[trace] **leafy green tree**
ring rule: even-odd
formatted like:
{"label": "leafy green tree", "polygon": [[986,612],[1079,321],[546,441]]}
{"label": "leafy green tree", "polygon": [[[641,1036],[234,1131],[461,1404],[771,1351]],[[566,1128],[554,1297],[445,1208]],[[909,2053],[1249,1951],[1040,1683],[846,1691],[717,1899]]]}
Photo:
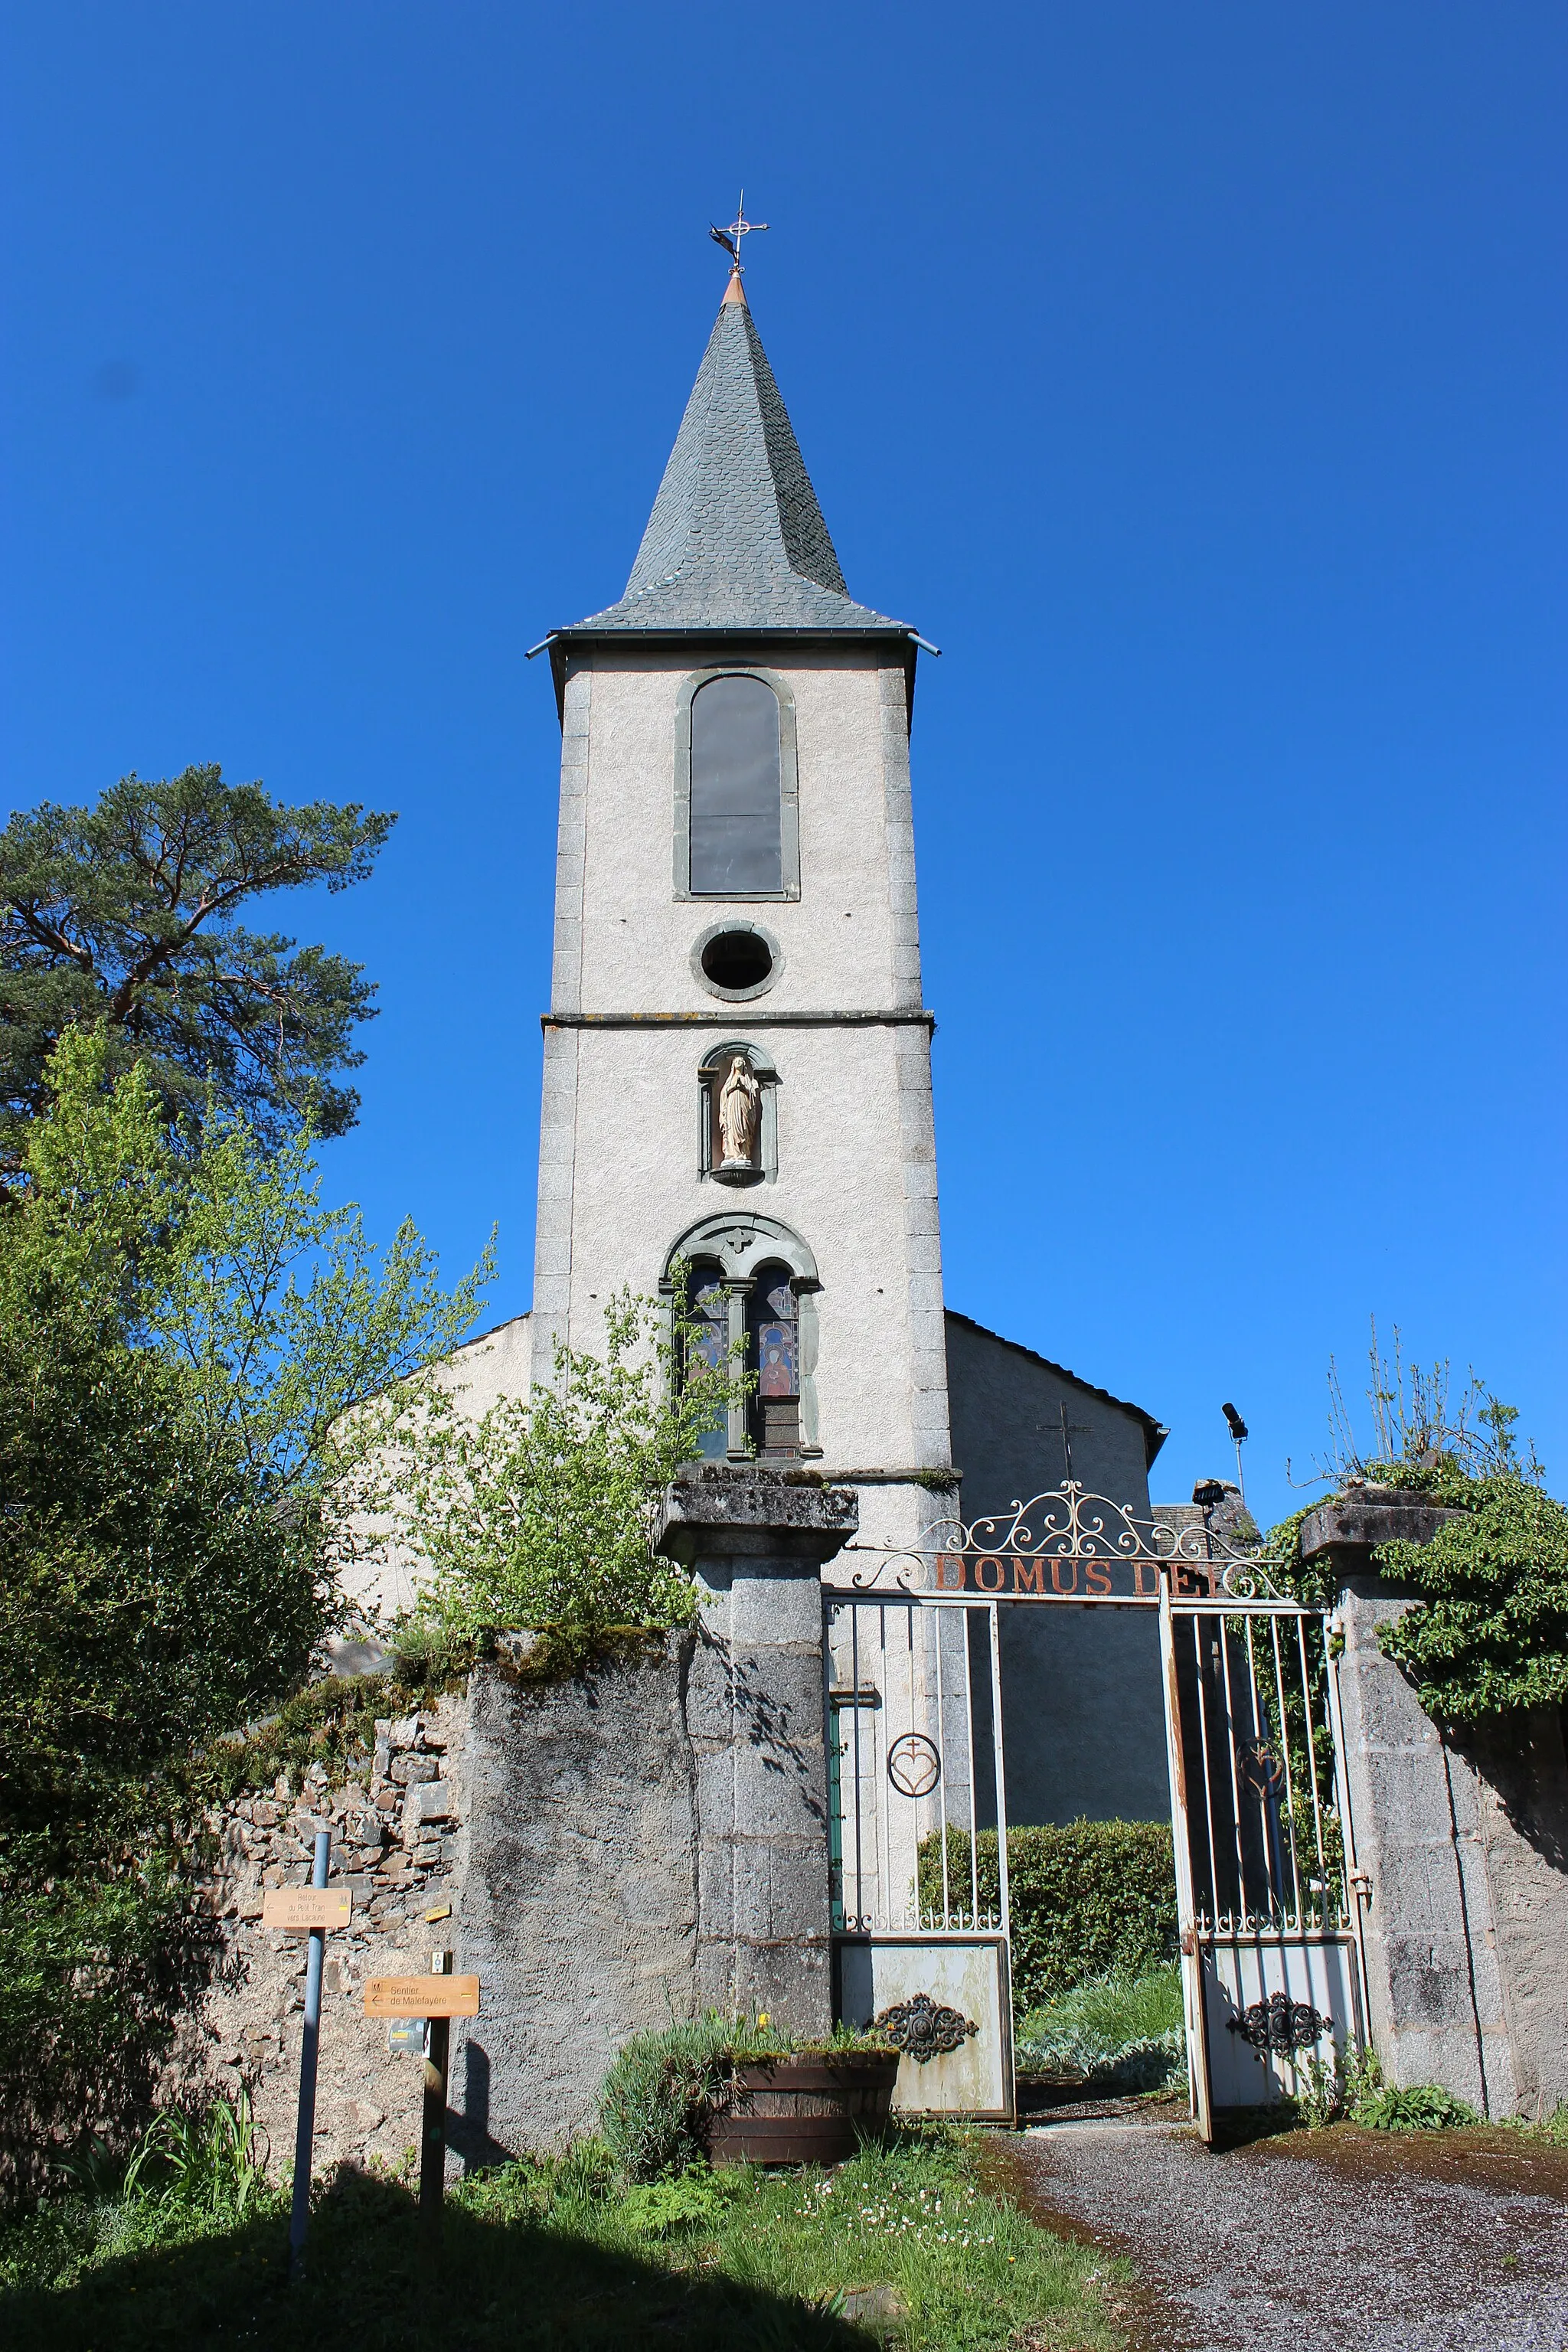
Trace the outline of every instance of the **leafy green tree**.
{"label": "leafy green tree", "polygon": [[416,1369],[451,1351],[473,1319],[484,1266],[449,1295],[411,1226],[378,1255],[352,1209],[323,1210],[306,1135],[268,1154],[243,1124],[214,1116],[192,1151],[172,1146],[149,1077],[139,1064],[111,1078],[108,1040],[69,1033],[50,1064],[53,1106],[29,1132],[25,1188],[0,1227],[0,1824],[66,1836],[105,1782],[121,1783],[296,1688],[340,1609],[331,1552],[332,1499],[353,1470],[416,1405]]}
{"label": "leafy green tree", "polygon": [[146,2086],[205,1949],[183,1870],[188,1831],[177,1776],[191,1749],[297,1691],[342,1612],[338,1498],[354,1469],[417,1406],[419,1368],[451,1352],[473,1319],[484,1266],[449,1295],[411,1226],[383,1253],[371,1249],[355,1211],[322,1208],[307,1132],[269,1151],[243,1122],[212,1109],[181,1143],[143,1064],[115,1071],[111,1039],[70,1029],[47,1068],[47,1107],[27,1129],[23,1173],[0,1217],[0,2187],[22,2178],[52,2128],[122,2116]]}
{"label": "leafy green tree", "polygon": [[225,784],[217,765],[192,766],[167,782],[125,777],[92,808],[45,805],[13,817],[0,836],[0,1170],[21,1168],[26,1128],[46,1107],[48,1055],[68,1027],[105,1026],[116,1066],[142,1062],[167,1118],[198,1112],[210,1094],[267,1141],[280,1140],[306,1115],[321,1136],[353,1125],[359,1097],[337,1075],[363,1060],[351,1041],[356,1023],[372,1016],[374,990],[358,965],[278,933],[249,931],[239,917],[262,894],[323,883],[333,892],[366,877],[394,818],[321,802],[292,809],[274,802],[259,783]]}
{"label": "leafy green tree", "polygon": [[669,1625],[689,1618],[694,1601],[690,1580],[653,1551],[654,1525],[662,1492],[747,1383],[733,1362],[704,1354],[707,1335],[687,1314],[681,1290],[670,1313],[624,1290],[609,1301],[603,1358],[556,1344],[554,1381],[522,1398],[501,1398],[476,1420],[463,1412],[460,1387],[428,1389],[367,1465],[366,1506],[385,1515],[388,1541],[423,1558],[431,1571],[416,1615],[419,1624],[458,1638],[500,1628],[548,1625],[586,1631],[615,1625]]}

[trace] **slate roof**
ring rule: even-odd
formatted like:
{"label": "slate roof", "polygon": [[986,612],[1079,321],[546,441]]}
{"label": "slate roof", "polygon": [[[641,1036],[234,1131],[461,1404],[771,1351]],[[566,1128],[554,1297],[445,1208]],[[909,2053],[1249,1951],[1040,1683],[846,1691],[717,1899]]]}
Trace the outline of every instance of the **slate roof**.
{"label": "slate roof", "polygon": [[857,603],[848,594],[837,554],[774,378],[737,278],[732,278],[709,341],[625,593],[618,602],[557,635],[658,631],[910,632],[909,625]]}
{"label": "slate roof", "polygon": [[1121,1398],[1034,1349],[994,1332],[970,1317],[948,1307],[944,1311],[946,1319],[959,1324],[1030,1359],[1087,1393],[1131,1415],[1141,1424],[1144,1438],[1146,1467],[1151,1467],[1170,1433],[1168,1427],[1137,1405]]}

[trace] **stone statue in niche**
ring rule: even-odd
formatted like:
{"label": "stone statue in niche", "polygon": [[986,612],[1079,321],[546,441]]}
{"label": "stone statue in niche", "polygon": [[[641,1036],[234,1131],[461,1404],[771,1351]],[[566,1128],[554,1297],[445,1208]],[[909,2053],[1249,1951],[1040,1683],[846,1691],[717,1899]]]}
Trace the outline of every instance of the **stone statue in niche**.
{"label": "stone statue in niche", "polygon": [[751,1174],[757,1169],[761,1118],[762,1090],[745,1055],[735,1054],[718,1097],[718,1137],[721,1155],[714,1172],[721,1175]]}

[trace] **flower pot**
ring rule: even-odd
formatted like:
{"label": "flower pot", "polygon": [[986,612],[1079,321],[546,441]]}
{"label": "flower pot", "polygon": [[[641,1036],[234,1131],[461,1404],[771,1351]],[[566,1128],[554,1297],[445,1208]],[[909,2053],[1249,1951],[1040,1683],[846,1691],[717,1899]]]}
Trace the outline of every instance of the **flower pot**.
{"label": "flower pot", "polygon": [[887,2121],[900,2062],[898,2052],[831,2051],[792,2054],[736,2067],[731,2105],[713,2119],[709,2147],[715,2164],[748,2161],[762,2164],[832,2164],[852,2158],[864,2136],[877,2132]]}

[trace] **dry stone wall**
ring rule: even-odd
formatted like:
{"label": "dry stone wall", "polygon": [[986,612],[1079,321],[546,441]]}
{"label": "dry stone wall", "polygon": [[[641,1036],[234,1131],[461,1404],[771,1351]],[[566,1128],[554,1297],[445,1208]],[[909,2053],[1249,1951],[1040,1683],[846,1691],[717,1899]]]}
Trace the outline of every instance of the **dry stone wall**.
{"label": "dry stone wall", "polygon": [[308,1769],[300,1793],[291,1795],[289,1778],[226,1804],[216,1820],[221,1856],[205,1895],[225,1923],[222,1958],[202,2010],[184,2036],[174,2063],[180,2088],[205,2081],[230,2095],[243,2082],[270,2145],[273,2170],[286,2173],[292,2160],[308,1938],[261,1927],[264,1890],[309,1884],[315,1837],[322,1828],[332,1832],[332,1882],[353,1892],[352,1926],[326,1937],[314,2162],[319,2170],[344,2160],[397,2167],[418,2137],[422,2071],[416,2057],[390,2051],[386,2024],[363,2017],[363,1984],[368,1976],[427,1971],[433,1948],[461,1948],[461,1843],[466,1780],[468,1705],[458,1695],[411,1714],[378,1720],[370,1778],[332,1785],[320,1763]]}

